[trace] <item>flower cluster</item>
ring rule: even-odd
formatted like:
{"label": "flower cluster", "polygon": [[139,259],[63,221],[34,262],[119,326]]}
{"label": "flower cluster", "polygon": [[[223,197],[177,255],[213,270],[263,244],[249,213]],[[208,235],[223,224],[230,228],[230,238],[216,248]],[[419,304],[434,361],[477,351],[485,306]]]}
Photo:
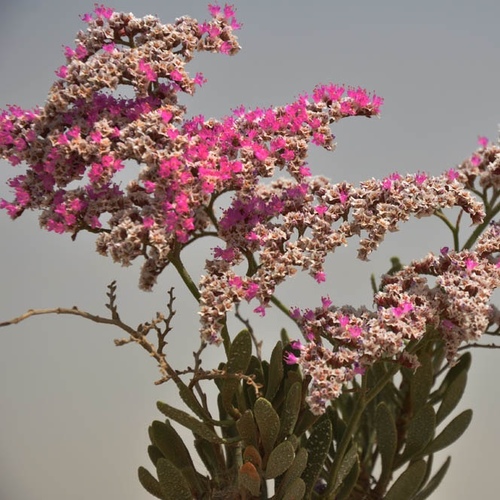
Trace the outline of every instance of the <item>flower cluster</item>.
{"label": "flower cluster", "polygon": [[[344,385],[379,359],[391,359],[416,368],[418,361],[409,355],[406,349],[411,341],[419,341],[426,335],[437,335],[444,340],[445,354],[451,365],[455,361],[459,346],[463,343],[478,340],[488,327],[494,324],[497,312],[489,303],[493,291],[500,286],[500,224],[493,222],[478,241],[474,252],[467,250],[459,252],[442,249],[441,255],[430,254],[422,260],[413,262],[396,273],[384,275],[380,290],[374,297],[375,312],[364,308],[355,309],[349,306],[333,307],[327,297],[323,299],[322,306],[312,310],[294,311],[294,315],[308,341],[304,346],[299,341],[294,344],[299,354],[288,353],[287,362],[293,364],[298,363],[312,379],[308,401],[313,411],[322,414],[327,403],[341,394]],[[434,281],[433,287],[427,277]]]}
{"label": "flower cluster", "polygon": [[[75,47],[65,47],[66,64],[60,67],[44,107],[30,111],[11,106],[0,114],[0,156],[16,167],[24,162],[29,168],[9,181],[15,200],[0,200],[0,205],[15,219],[26,210],[40,210],[40,225],[51,232],[76,234],[83,230],[97,233],[97,251],[126,266],[139,256],[145,259],[140,278],[141,289],[150,290],[168,263],[180,266],[180,252],[186,245],[203,236],[215,236],[220,239],[194,294],[199,299],[202,339],[217,344],[228,313],[238,302],[255,300],[255,311],[264,316],[278,285],[300,270],[308,272],[319,283],[325,281],[324,259],[354,236],[359,238],[358,257],[363,260],[378,247],[386,235],[411,217],[429,216],[444,208],[459,207],[477,224],[484,220],[484,194],[500,187],[500,148],[481,137],[479,150],[462,165],[439,176],[393,174],[381,180],[372,179],[355,186],[345,182],[333,183],[322,177],[312,177],[307,161],[310,144],[333,150],[332,124],[348,116],[377,116],[383,99],[362,89],[329,84],[321,85],[287,105],[254,109],[238,108],[222,119],[197,117],[186,119],[186,106],[179,104],[179,93],[191,95],[206,81],[201,73],[191,77],[185,68],[196,52],[207,51],[233,55],[240,49],[234,31],[240,28],[233,6],[210,5],[211,21],[200,23],[186,16],[167,26],[151,15],[141,19],[100,6],[83,17],[88,29],[78,34]],[[487,303],[498,282],[499,225],[493,224],[478,242],[475,251],[443,251],[440,256],[431,255],[384,279],[375,299],[377,310],[332,307],[327,298],[319,309],[293,313],[308,343],[295,345],[299,353],[286,359],[299,363],[312,382],[309,404],[318,413],[341,392],[343,386],[380,357],[414,362],[403,349],[432,329],[444,338],[448,360],[453,361],[460,343],[478,338],[490,324],[498,323],[498,312]],[[129,162],[140,165],[139,174],[122,189],[116,176]],[[231,193],[226,207],[217,206],[220,196]],[[287,176],[269,183],[278,168]],[[435,279],[431,287],[426,276]],[[128,89],[130,97],[119,94]],[[483,197],[482,203],[470,193]]]}
{"label": "flower cluster", "polygon": [[[126,266],[139,256],[145,257],[140,286],[150,290],[158,276],[181,246],[207,233],[215,234],[228,228],[240,202],[249,207],[260,179],[272,176],[275,168],[286,169],[299,185],[309,174],[306,161],[309,142],[331,149],[333,138],[328,125],[344,117],[355,115],[370,116],[378,113],[381,99],[367,94],[363,89],[326,85],[316,87],[310,97],[303,94],[295,103],[277,108],[247,110],[242,107],[221,121],[200,116],[184,120],[186,108],[178,103],[178,92],[193,93],[196,84],[204,81],[201,75],[190,78],[184,67],[196,51],[210,51],[234,54],[239,48],[233,30],[239,28],[232,8],[211,6],[212,21],[201,24],[187,17],[179,18],[174,25],[164,25],[151,15],[139,20],[131,14],[117,13],[103,7],[96,7],[94,14],[83,16],[89,28],[78,35],[76,48],[66,48],[67,64],[56,71],[60,78],[52,87],[45,107],[31,112],[12,107],[0,114],[0,155],[14,165],[24,162],[30,166],[27,171],[9,182],[15,193],[14,202],[0,202],[14,219],[28,209],[41,209],[41,227],[60,233],[69,232],[75,237],[80,230],[97,232],[97,251]],[[217,197],[228,191],[237,191],[237,201],[219,226],[211,211]],[[114,177],[131,159],[142,166],[139,174],[123,191]],[[132,87],[134,98],[116,96],[117,89]]]}

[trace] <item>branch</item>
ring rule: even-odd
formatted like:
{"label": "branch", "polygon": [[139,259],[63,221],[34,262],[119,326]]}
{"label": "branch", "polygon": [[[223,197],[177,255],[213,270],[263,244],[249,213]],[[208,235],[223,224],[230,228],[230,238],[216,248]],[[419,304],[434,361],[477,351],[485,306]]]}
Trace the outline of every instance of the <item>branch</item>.
{"label": "branch", "polygon": [[[110,302],[107,306],[111,312],[112,318],[107,318],[84,311],[75,306],[71,308],[31,309],[19,316],[9,320],[0,323],[0,327],[4,327],[17,324],[33,316],[54,314],[71,315],[78,316],[96,323],[116,326],[127,333],[131,337],[127,339],[115,339],[115,345],[119,346],[134,342],[138,344],[142,347],[157,361],[162,377],[154,383],[158,385],[172,378],[178,378],[176,371],[167,363],[163,349],[165,344],[164,337],[170,328],[169,323],[171,318],[175,312],[171,307],[173,298],[170,290],[169,315],[166,321],[159,313],[158,320],[165,321],[166,327],[165,332],[160,332],[154,321],[150,324],[140,325],[136,330],[121,320],[117,312],[115,304],[115,284],[114,282],[108,287],[110,291],[108,295]],[[159,347],[158,349],[145,337],[152,328],[156,329],[159,336]]]}

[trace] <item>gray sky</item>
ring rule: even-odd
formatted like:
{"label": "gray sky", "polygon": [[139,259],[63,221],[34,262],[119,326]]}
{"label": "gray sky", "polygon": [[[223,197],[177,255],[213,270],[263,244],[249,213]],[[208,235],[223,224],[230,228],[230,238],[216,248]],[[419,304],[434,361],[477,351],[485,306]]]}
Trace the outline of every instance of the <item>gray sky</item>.
{"label": "gray sky", "polygon": [[[192,62],[192,72],[202,70],[209,81],[188,104],[192,113],[219,117],[238,105],[259,106],[284,104],[321,81],[359,85],[385,97],[381,120],[356,118],[335,125],[338,148],[333,154],[317,150],[310,156],[313,173],[353,182],[398,171],[403,173],[421,170],[436,174],[455,165],[475,150],[478,134],[495,139],[500,118],[499,2],[495,0],[346,1],[240,0],[235,2],[243,28],[239,36],[243,50],[233,58],[207,54]],[[153,386],[157,374],[155,364],[137,346],[113,347],[118,331],[70,317],[42,317],[0,331],[0,498],[11,500],[67,500],[110,499],[133,500],[153,498],[143,491],[135,475],[138,465],[150,466],[147,456],[147,428],[153,419],[163,419],[154,406],[157,400],[175,401],[173,386]],[[122,315],[133,325],[149,319],[165,305],[167,288],[177,286],[177,314],[170,340],[170,359],[179,369],[191,362],[191,351],[198,347],[196,306],[174,274],[165,273],[152,294],[138,291],[138,266],[122,269],[94,252],[93,237],[81,234],[75,243],[67,237],[39,231],[36,215],[26,215],[13,224],[4,213],[0,214],[2,237],[0,268],[2,283],[0,319],[6,319],[33,308],[77,305],[89,311],[104,314],[106,285],[116,278]],[[93,9],[92,0],[0,1],[0,108],[12,103],[27,107],[43,104],[56,69],[63,63],[62,45],[71,45],[77,30],[85,28],[78,15]],[[499,390],[495,380],[500,375],[497,352],[475,351],[467,391],[460,408],[474,408],[474,419],[465,436],[449,450],[453,457],[450,471],[433,500],[498,497]],[[287,304],[316,305],[309,297],[330,294],[336,303],[369,304],[369,274],[386,271],[389,257],[397,253],[406,262],[450,243],[450,236],[442,224],[426,219],[408,225],[389,237],[367,264],[355,260],[355,246],[339,251],[328,264],[328,281],[322,288],[302,277],[278,293]],[[152,12],[166,22],[186,13],[201,20],[208,16],[204,0],[116,0],[109,6],[141,16]],[[266,322],[255,322],[270,348],[285,318],[271,314]],[[9,195],[3,182],[17,172],[3,162],[0,171],[0,197]],[[192,274],[201,273],[203,246],[192,250]],[[207,368],[219,355],[215,347],[206,358]]]}

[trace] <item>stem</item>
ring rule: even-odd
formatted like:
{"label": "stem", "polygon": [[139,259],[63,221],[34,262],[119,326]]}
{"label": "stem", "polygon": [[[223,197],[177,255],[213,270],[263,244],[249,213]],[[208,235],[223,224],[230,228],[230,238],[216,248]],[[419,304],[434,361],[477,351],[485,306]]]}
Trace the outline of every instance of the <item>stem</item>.
{"label": "stem", "polygon": [[177,271],[191,293],[195,299],[199,302],[201,295],[196,285],[185,267],[182,262],[180,256],[180,248],[175,248],[171,253],[170,257],[170,261]]}
{"label": "stem", "polygon": [[[357,428],[361,417],[369,403],[382,391],[385,386],[401,368],[400,364],[395,363],[387,372],[371,389],[367,388],[368,379],[367,375],[363,375],[359,396],[355,407],[337,450],[334,461],[326,492],[325,497],[331,500],[335,500],[333,489],[336,485],[338,476],[343,460]],[[423,342],[409,343],[406,349],[408,353],[414,353],[418,347],[422,347]]]}
{"label": "stem", "polygon": [[443,221],[450,230],[452,232],[454,245],[454,248],[457,252],[459,248],[458,224],[458,220],[456,226],[455,226],[451,223],[441,210],[436,210],[434,214],[437,217]]}
{"label": "stem", "polygon": [[355,430],[364,411],[367,403],[365,398],[367,387],[367,376],[363,376],[362,381],[362,385],[357,402],[341,441],[336,452],[334,462],[331,471],[330,477],[327,482],[328,486],[324,496],[329,499],[334,500],[333,491],[336,485],[339,471]]}
{"label": "stem", "polygon": [[486,215],[484,221],[479,225],[476,228],[472,234],[466,242],[463,247],[463,249],[470,249],[474,243],[486,227],[500,211],[500,202],[498,205],[493,207]]}

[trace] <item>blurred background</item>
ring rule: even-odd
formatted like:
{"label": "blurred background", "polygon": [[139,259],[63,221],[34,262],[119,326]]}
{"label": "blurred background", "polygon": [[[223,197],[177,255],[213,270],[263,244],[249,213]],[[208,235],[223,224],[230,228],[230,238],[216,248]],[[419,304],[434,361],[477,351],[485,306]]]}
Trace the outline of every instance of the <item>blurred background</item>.
{"label": "blurred background", "polygon": [[[208,82],[193,98],[185,99],[190,114],[220,117],[241,104],[251,107],[286,104],[318,83],[360,85],[385,97],[381,119],[353,118],[333,125],[338,147],[333,154],[314,148],[309,161],[313,173],[355,183],[371,177],[380,178],[396,171],[440,173],[468,157],[476,147],[478,134],[496,140],[500,111],[499,19],[500,3],[493,0],[352,1],[236,0],[238,18],[244,25],[239,34],[242,51],[233,58],[210,54],[199,54],[190,66],[192,73],[203,71]],[[154,362],[136,345],[115,348],[113,341],[122,332],[72,316],[43,316],[0,330],[0,498],[8,500],[66,500],[108,499],[135,500],[153,498],[141,488],[136,475],[138,465],[149,466],[147,428],[153,419],[163,419],[155,405],[157,400],[177,402],[173,385],[154,386],[158,375]],[[175,286],[177,312],[169,339],[169,361],[178,369],[192,363],[192,352],[199,347],[197,305],[171,270],[165,271],[152,294],[138,291],[138,265],[123,269],[94,252],[94,236],[79,234],[77,240],[39,230],[36,214],[26,214],[14,223],[1,212],[0,274],[1,278],[0,321],[16,316],[28,309],[76,305],[92,313],[105,315],[106,285],[117,279],[119,309],[124,320],[135,326],[165,309],[168,288]],[[63,45],[72,45],[76,31],[86,28],[78,16],[93,9],[93,2],[78,0],[0,0],[0,109],[11,103],[27,108],[43,104],[57,68],[64,63]],[[497,498],[500,401],[496,378],[500,375],[498,351],[475,350],[467,391],[459,408],[474,408],[473,422],[464,436],[435,461],[437,466],[452,453],[451,469],[432,499]],[[316,306],[321,295],[329,294],[336,304],[371,305],[369,276],[387,271],[390,257],[397,254],[404,263],[451,244],[450,233],[440,221],[427,219],[409,223],[390,235],[366,264],[356,260],[356,242],[338,251],[328,262],[327,283],[320,286],[307,276],[299,276],[277,292],[288,305]],[[115,0],[108,6],[138,15],[157,14],[166,24],[185,13],[200,20],[210,17],[204,0]],[[293,338],[297,333],[281,314],[270,312],[264,321],[251,317],[256,332],[264,339],[266,352],[272,348],[283,325]],[[186,260],[194,277],[201,275],[209,241],[189,250]],[[0,172],[0,197],[11,198],[4,182],[19,172],[2,161]],[[205,352],[204,367],[213,367],[222,354],[214,346]]]}

